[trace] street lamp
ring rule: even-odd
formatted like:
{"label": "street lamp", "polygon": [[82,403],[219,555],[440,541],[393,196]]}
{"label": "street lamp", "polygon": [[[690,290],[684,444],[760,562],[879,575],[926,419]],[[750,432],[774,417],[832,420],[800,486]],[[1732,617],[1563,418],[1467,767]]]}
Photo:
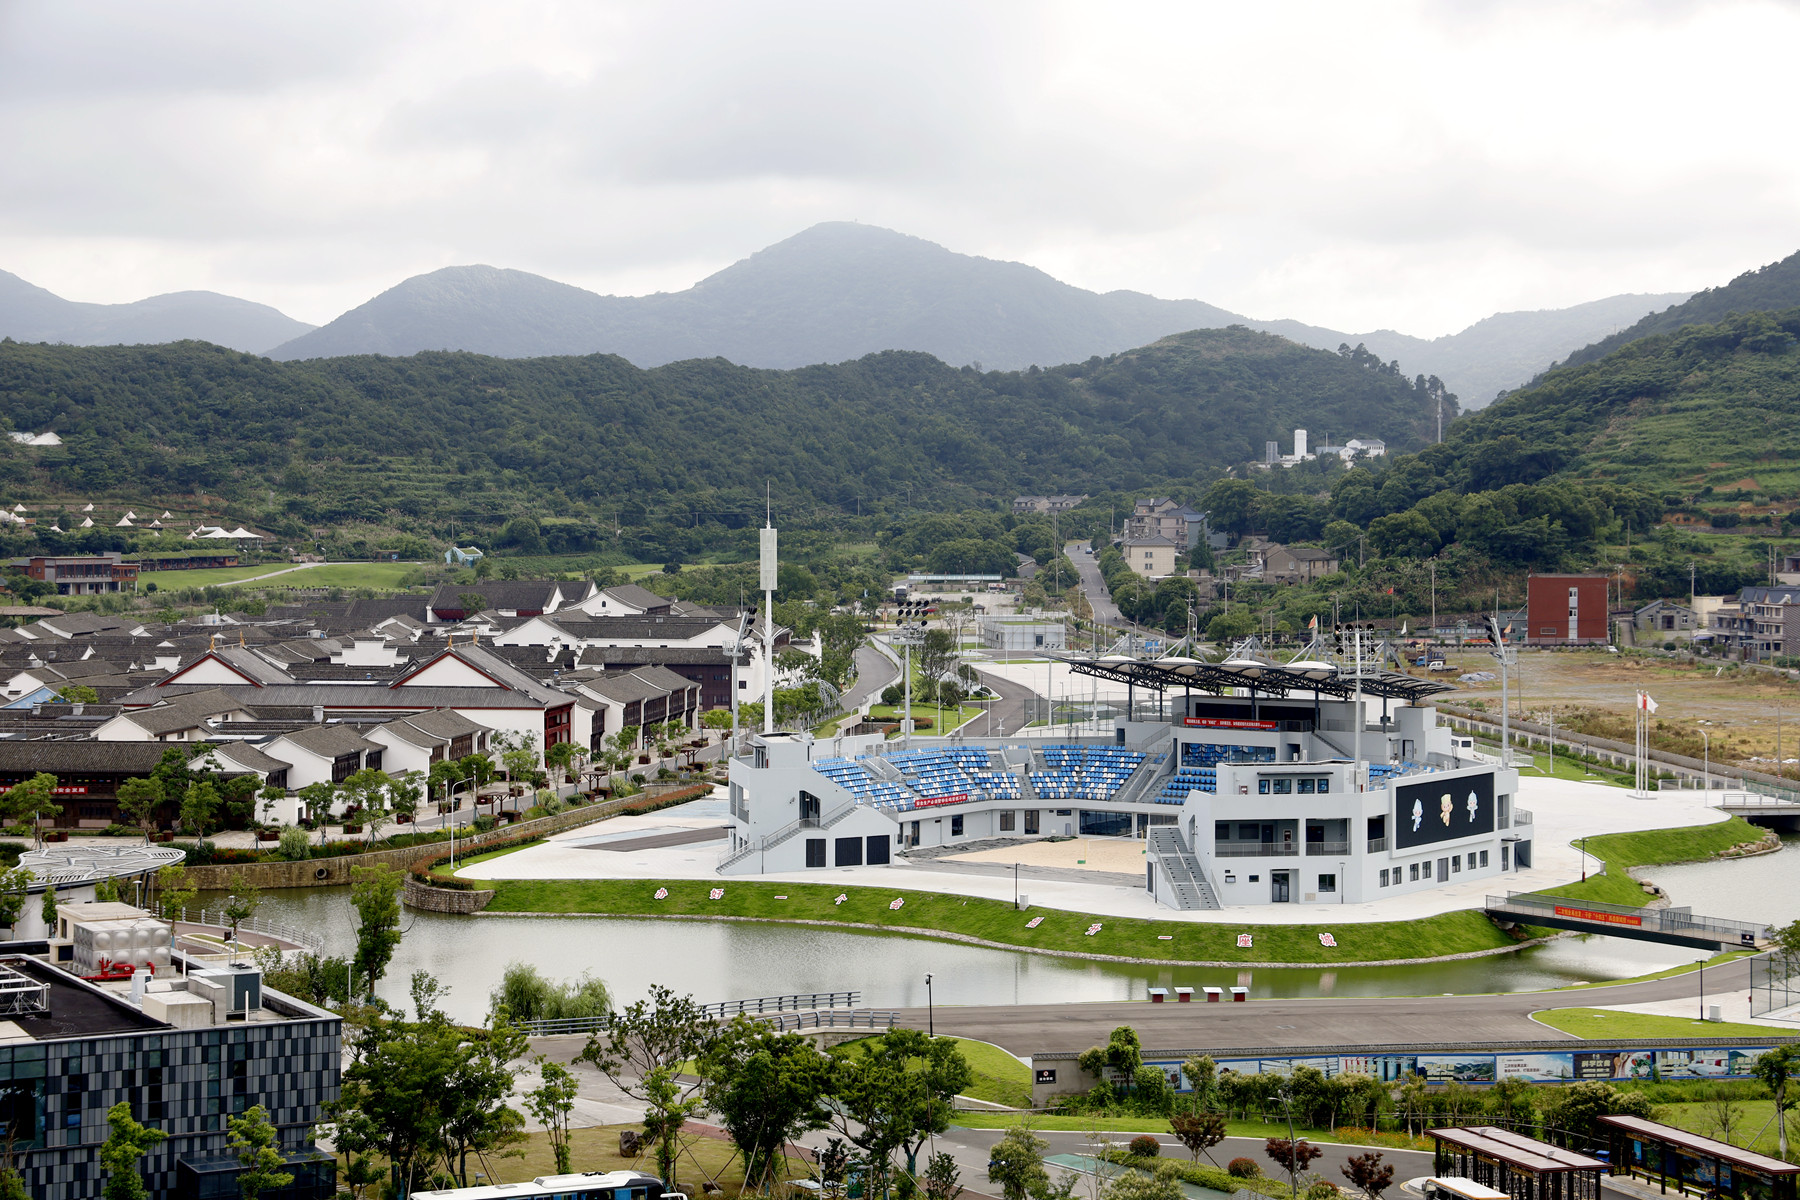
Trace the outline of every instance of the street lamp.
{"label": "street lamp", "polygon": [[932,976],[929,972],[925,977],[928,993],[928,1036],[934,1036],[934,1007],[932,989]]}
{"label": "street lamp", "polygon": [[1701,729],[1699,731],[1703,739],[1704,758],[1703,765],[1703,787],[1707,794],[1706,799],[1710,803],[1710,740],[1708,731]]}

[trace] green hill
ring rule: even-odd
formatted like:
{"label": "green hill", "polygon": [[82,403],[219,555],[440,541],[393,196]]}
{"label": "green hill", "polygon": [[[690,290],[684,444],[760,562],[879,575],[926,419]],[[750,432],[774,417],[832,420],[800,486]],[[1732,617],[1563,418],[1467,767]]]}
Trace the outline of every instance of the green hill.
{"label": "green hill", "polygon": [[1513,395],[1458,425],[1441,453],[1438,474],[1474,488],[1529,480],[1553,473],[1606,478],[1667,490],[1692,492],[1709,485],[1726,488],[1753,474],[1763,491],[1800,491],[1800,353],[1794,353],[1800,333],[1800,307],[1781,312],[1740,315],[1715,325],[1696,325],[1634,341],[1598,362],[1554,371],[1534,388]]}
{"label": "green hill", "polygon": [[760,523],[765,481],[790,522],[887,511],[987,506],[1018,493],[1148,488],[1186,480],[1260,456],[1265,439],[1286,441],[1295,426],[1384,439],[1397,450],[1420,445],[1431,418],[1431,394],[1368,355],[1327,353],[1240,328],[1185,333],[1127,353],[1047,370],[981,373],[917,353],[888,352],[833,366],[761,371],[709,358],[642,371],[617,356],[504,359],[457,353],[276,362],[200,343],[88,348],[0,342],[0,409],[16,429],[56,429],[66,445],[42,450],[0,445],[6,499],[125,497],[140,503],[201,492],[226,499],[233,516],[290,537],[362,523],[446,535],[452,519],[465,534],[494,529],[516,514],[579,519],[563,531],[577,550],[621,527]]}
{"label": "green hill", "polygon": [[[1570,354],[1559,366],[1570,367],[1596,362],[1624,346],[1648,336],[1670,333],[1688,326],[1719,323],[1731,314],[1782,311],[1800,306],[1800,251],[1785,259],[1742,274],[1724,286],[1700,291],[1684,302],[1644,317],[1633,325]],[[1528,386],[1535,386],[1545,378],[1541,375]]]}

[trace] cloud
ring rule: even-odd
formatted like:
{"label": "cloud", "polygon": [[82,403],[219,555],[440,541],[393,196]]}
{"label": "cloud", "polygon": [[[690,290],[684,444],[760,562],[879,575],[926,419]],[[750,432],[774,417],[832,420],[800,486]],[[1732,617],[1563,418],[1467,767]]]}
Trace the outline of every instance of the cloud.
{"label": "cloud", "polygon": [[409,274],[476,260],[530,270],[606,292],[674,289],[818,220],[853,219],[890,226],[971,253],[1028,261],[1081,286],[1197,297],[1254,315],[1441,334],[1499,309],[1563,305],[1618,292],[1707,286],[1800,245],[1800,165],[1771,136],[1800,10],[1778,3],[1155,3],[492,5],[20,4],[0,0],[0,266],[76,299],[119,300],[189,286],[234,292],[322,322]]}

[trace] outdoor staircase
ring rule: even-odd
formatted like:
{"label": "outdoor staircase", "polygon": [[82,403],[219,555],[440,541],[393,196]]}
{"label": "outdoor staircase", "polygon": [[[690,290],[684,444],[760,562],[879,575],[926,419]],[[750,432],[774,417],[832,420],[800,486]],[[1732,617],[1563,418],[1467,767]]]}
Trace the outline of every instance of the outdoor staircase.
{"label": "outdoor staircase", "polygon": [[1160,763],[1152,753],[1142,762],[1134,773],[1113,795],[1112,801],[1122,803],[1135,803],[1142,800],[1167,777],[1174,774],[1176,755],[1168,754]]}
{"label": "outdoor staircase", "polygon": [[[1156,858],[1165,886],[1174,888],[1174,908],[1185,911],[1200,910],[1216,910],[1222,907],[1198,859],[1187,847],[1178,826],[1150,826],[1147,837],[1149,853]],[[1166,903],[1171,897],[1158,894],[1158,901]]]}

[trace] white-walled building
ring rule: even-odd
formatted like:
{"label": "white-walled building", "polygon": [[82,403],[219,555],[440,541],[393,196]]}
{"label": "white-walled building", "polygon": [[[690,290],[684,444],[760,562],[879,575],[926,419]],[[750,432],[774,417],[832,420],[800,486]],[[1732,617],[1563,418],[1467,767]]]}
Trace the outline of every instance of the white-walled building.
{"label": "white-walled building", "polygon": [[872,737],[825,744],[787,733],[753,738],[749,753],[730,762],[731,835],[721,874],[788,872],[887,861],[873,845],[885,839],[895,850],[997,837],[1134,836],[1147,839],[1146,884],[1160,902],[1178,908],[1339,900],[1358,904],[1530,866],[1532,816],[1514,806],[1518,774],[1469,757],[1422,699],[1440,686],[1405,676],[1366,675],[1363,696],[1331,664],[1198,663],[1174,659],[1139,663],[1113,659],[1077,665],[1077,670],[1158,690],[1220,685],[1223,694],[1191,691],[1170,696],[1169,721],[1117,721],[1111,737],[1048,745],[981,739],[934,741],[905,752]]}

